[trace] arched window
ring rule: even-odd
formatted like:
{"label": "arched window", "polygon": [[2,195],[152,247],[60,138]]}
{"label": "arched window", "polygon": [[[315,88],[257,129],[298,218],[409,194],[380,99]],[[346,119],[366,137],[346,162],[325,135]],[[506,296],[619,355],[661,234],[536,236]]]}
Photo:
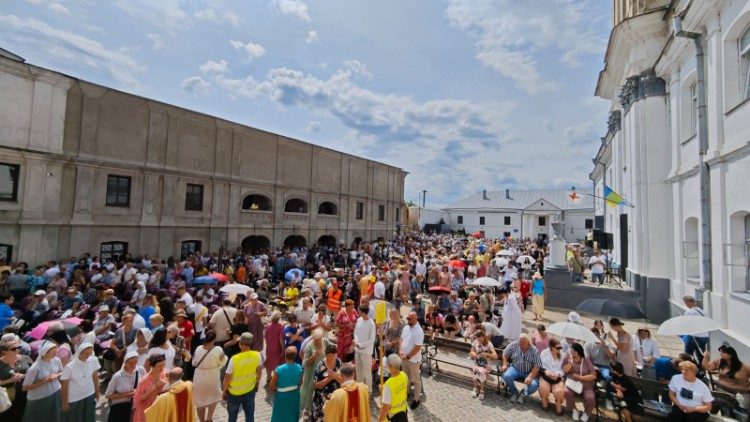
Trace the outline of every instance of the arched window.
{"label": "arched window", "polygon": [[258,252],[266,249],[270,247],[270,242],[268,238],[264,236],[260,235],[253,235],[244,238],[241,244],[242,250],[246,253],[250,253],[254,254]]}
{"label": "arched window", "polygon": [[271,202],[269,198],[265,196],[261,195],[252,194],[247,196],[243,199],[242,206],[242,210],[249,211],[271,211]]}
{"label": "arched window", "polygon": [[304,236],[298,235],[291,235],[286,237],[283,243],[284,247],[289,249],[302,248],[307,246],[307,242]]}
{"label": "arched window", "polygon": [[318,210],[318,214],[323,215],[337,215],[338,213],[336,204],[335,203],[326,201],[327,202],[322,202],[319,206]]}
{"label": "arched window", "polygon": [[739,39],[740,70],[741,81],[743,90],[742,93],[742,98],[745,99],[750,98],[750,27],[748,27]]}
{"label": "arched window", "polygon": [[292,198],[286,202],[284,211],[290,213],[304,213],[304,214],[308,213],[307,203],[303,200],[296,198]]}

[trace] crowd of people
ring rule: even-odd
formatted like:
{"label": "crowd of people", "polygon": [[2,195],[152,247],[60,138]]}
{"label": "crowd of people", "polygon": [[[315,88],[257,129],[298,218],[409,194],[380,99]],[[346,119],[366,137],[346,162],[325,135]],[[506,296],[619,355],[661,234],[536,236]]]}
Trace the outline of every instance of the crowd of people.
{"label": "crowd of people", "polygon": [[[698,420],[711,409],[711,392],[701,379],[706,370],[718,370],[721,377],[747,385],[749,372],[729,345],[721,349],[722,356],[712,362],[700,335],[686,340],[686,353],[675,359],[661,357],[658,346],[645,326],[632,336],[618,319],[596,322],[590,331],[601,341],[588,343],[551,337],[543,325],[547,290],[544,280],[545,243],[528,239],[486,240],[462,236],[421,234],[374,242],[229,253],[195,253],[180,259],[128,255],[104,258],[87,255],[34,267],[0,263],[0,331],[0,384],[9,394],[10,407],[1,414],[9,420],[93,421],[100,396],[106,397],[105,415],[109,421],[154,421],[178,415],[178,420],[193,420],[194,408],[200,422],[211,421],[217,405],[225,401],[229,422],[236,421],[241,409],[248,421],[254,420],[256,391],[263,387],[273,394],[272,421],[329,421],[370,420],[372,397],[381,396],[378,420],[406,421],[409,409],[418,409],[422,398],[421,372],[423,347],[436,336],[470,342],[475,397],[482,401],[490,369],[498,365],[512,401],[520,403],[538,391],[544,409],[562,415],[564,406],[575,420],[587,421],[593,413],[596,381],[604,383],[609,403],[622,402],[625,421],[643,414],[642,400],[629,377],[637,375],[670,383],[674,420]],[[579,267],[601,265],[597,254],[587,261],[575,250],[569,264],[574,275]],[[527,307],[539,325],[532,335],[524,333],[522,323]],[[574,311],[569,322],[581,323]],[[583,413],[576,406],[577,400],[583,401]]]}

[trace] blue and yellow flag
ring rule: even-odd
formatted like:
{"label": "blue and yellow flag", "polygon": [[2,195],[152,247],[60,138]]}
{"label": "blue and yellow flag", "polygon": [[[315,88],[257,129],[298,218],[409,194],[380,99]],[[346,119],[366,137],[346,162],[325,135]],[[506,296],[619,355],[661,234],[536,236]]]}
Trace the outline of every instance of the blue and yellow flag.
{"label": "blue and yellow flag", "polygon": [[604,185],[603,197],[607,202],[607,204],[612,206],[623,205],[633,206],[620,195],[606,185]]}

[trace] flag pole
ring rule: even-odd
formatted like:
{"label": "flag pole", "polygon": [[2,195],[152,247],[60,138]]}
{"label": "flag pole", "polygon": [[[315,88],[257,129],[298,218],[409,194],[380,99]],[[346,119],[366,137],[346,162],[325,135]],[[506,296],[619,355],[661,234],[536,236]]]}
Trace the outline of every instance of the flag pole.
{"label": "flag pole", "polygon": [[607,202],[616,205],[623,205],[628,206],[632,208],[635,208],[635,206],[629,202],[627,200],[626,202],[621,204],[617,203],[615,203],[612,201],[604,197],[593,194],[577,192],[578,194],[590,196],[596,198],[602,199]]}

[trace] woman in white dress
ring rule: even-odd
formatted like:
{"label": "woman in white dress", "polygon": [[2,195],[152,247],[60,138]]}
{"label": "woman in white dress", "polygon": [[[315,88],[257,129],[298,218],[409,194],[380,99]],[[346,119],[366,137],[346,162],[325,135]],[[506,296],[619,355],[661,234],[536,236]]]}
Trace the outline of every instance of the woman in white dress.
{"label": "woman in white dress", "polygon": [[516,293],[512,290],[508,293],[502,295],[506,297],[502,298],[504,302],[502,314],[502,323],[499,330],[507,341],[514,341],[519,339],[522,329],[522,312],[519,306]]}
{"label": "woman in white dress", "polygon": [[205,334],[205,340],[204,344],[196,349],[193,356],[192,363],[195,368],[193,383],[193,402],[196,407],[200,422],[211,421],[217,403],[222,402],[221,369],[224,367],[228,360],[221,347],[213,345],[216,338],[215,331],[208,329]]}

